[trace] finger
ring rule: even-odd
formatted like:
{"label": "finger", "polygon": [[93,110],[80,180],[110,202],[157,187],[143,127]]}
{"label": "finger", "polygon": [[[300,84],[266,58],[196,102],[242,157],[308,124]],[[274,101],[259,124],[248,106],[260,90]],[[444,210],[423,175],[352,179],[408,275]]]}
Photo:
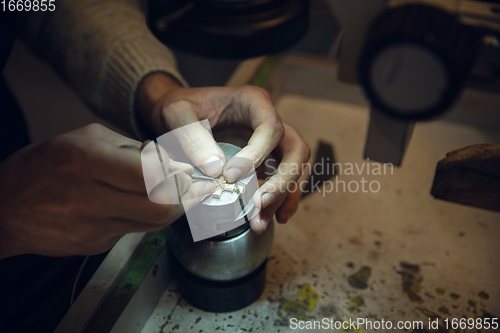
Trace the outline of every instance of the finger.
{"label": "finger", "polygon": [[283,155],[282,160],[278,169],[279,172],[271,177],[254,195],[253,199],[256,206],[263,209],[286,195],[294,186],[302,173],[302,167],[308,160],[310,156],[310,149],[297,131],[288,124],[284,123],[286,130],[285,135],[280,142],[279,147]]}
{"label": "finger", "polygon": [[186,173],[181,173],[167,178],[153,189],[148,195],[151,201],[158,204],[162,204],[177,205],[181,203],[180,197],[187,192],[191,186],[192,180]]}
{"label": "finger", "polygon": [[294,184],[293,188],[290,191],[286,196],[284,201],[277,210],[276,215],[277,222],[285,224],[291,217],[297,211],[300,199],[300,193],[298,185]]}
{"label": "finger", "polygon": [[188,191],[182,195],[181,199],[182,203],[182,207],[176,207],[176,215],[180,216],[193,207],[199,203],[208,195],[212,194],[216,186],[215,182],[207,181],[197,181],[192,183],[192,184]]}
{"label": "finger", "polygon": [[170,159],[169,162],[169,166],[173,169],[173,173],[176,174],[180,172],[183,172],[190,175],[193,175],[194,171],[194,169],[192,165],[185,163],[177,161]]}
{"label": "finger", "polygon": [[[158,151],[162,148],[153,141],[151,141],[143,147],[141,154],[141,160],[143,176],[148,196],[151,198],[152,192],[159,184],[165,181],[168,176],[170,167],[168,162],[170,160],[165,152],[163,152],[163,158]],[[168,179],[171,183],[175,179]],[[163,160],[167,161],[167,163],[163,163]]]}
{"label": "finger", "polygon": [[119,236],[134,232],[144,232],[155,231],[160,230],[168,226],[172,221],[161,223],[149,223],[138,220],[128,218],[118,217],[108,217],[110,218],[101,219],[96,222],[100,223],[94,227],[98,230],[96,230],[96,234],[100,235]]}
{"label": "finger", "polygon": [[[148,140],[147,144],[145,143],[142,144],[141,159],[145,181],[147,180],[147,174],[152,173],[150,181],[155,181],[152,186],[156,186],[159,182],[164,180],[164,176],[170,177],[180,173],[184,173],[192,175],[195,169],[189,164],[172,160],[166,150],[160,145],[155,142]],[[158,175],[162,175],[161,179],[157,179]],[[151,188],[147,183],[146,187]]]}
{"label": "finger", "polygon": [[[189,186],[191,179],[184,172],[180,171],[168,175],[169,163],[169,159],[165,162],[161,161],[156,149],[156,145],[153,141],[144,147],[141,153],[130,149],[119,149],[102,141],[95,141],[87,145],[87,149],[91,157],[91,162],[89,163],[89,173],[92,179],[117,188],[117,189],[139,193],[147,193],[156,202],[164,204],[169,203],[176,204],[178,201],[175,179],[171,176],[180,172],[181,174],[177,179],[180,184],[181,193],[185,192]],[[175,167],[181,167],[189,172],[189,169],[182,164],[175,164]],[[167,182],[158,188],[157,187],[161,182]]]}
{"label": "finger", "polygon": [[181,199],[182,204],[157,204],[166,201],[172,202],[172,196],[165,200],[165,196],[173,193],[170,191],[166,191],[161,187],[164,183],[160,184],[160,188],[156,192],[163,196],[162,199],[155,198],[155,202],[144,195],[140,195],[129,193],[115,191],[114,189],[103,189],[100,196],[101,200],[97,199],[97,204],[100,208],[98,213],[111,218],[120,219],[124,219],[144,224],[146,228],[154,228],[150,224],[165,226],[173,221],[197,204],[207,195],[211,194],[215,187],[215,183],[211,182],[196,182],[191,185],[186,192],[182,194]]}
{"label": "finger", "polygon": [[143,142],[142,141],[141,148],[140,146],[141,151],[153,140],[147,140]]}
{"label": "finger", "polygon": [[191,183],[191,178],[187,176],[183,169],[192,173],[192,167],[186,164],[173,161],[161,146],[152,141],[144,147],[141,153],[141,159],[143,174],[147,192],[150,199],[156,203],[167,204],[179,204],[178,196],[185,192]]}
{"label": "finger", "polygon": [[285,197],[280,198],[280,199],[264,209],[261,209],[258,215],[254,216],[250,221],[250,226],[252,230],[258,234],[263,233],[267,228],[267,227],[271,221],[277,210],[282,203],[284,201]]}
{"label": "finger", "polygon": [[155,224],[164,224],[171,220],[171,214],[174,209],[174,205],[158,204],[152,201],[144,194],[142,195],[118,190],[102,184],[94,184],[92,188],[88,188],[87,192],[95,194],[88,197],[82,205],[87,215],[98,216],[108,218],[125,219],[137,221],[142,223]]}
{"label": "finger", "polygon": [[143,193],[145,192],[145,185],[142,168],[142,165],[139,151],[135,151],[130,149],[121,149],[110,143],[97,139],[85,140],[85,153],[88,157],[84,168],[92,180],[99,181],[122,190]]}
{"label": "finger", "polygon": [[[250,89],[246,88],[239,96],[239,100],[241,111],[245,119],[252,127],[253,133],[248,143],[235,157],[241,158],[228,161],[224,168],[224,175],[229,182],[233,182],[242,176],[248,174],[253,168],[257,168],[279,143],[285,132],[283,124],[268,95],[265,91],[254,87]],[[253,165],[246,163],[240,163],[246,159],[252,161]]]}
{"label": "finger", "polygon": [[176,128],[174,133],[186,155],[190,158],[193,163],[197,166],[207,175],[213,177],[219,176],[222,172],[223,165],[226,161],[225,155],[222,150],[215,141],[210,131],[210,126],[207,120],[199,121],[196,114],[192,103],[186,101],[171,104],[163,111],[164,117],[169,124],[174,124]]}
{"label": "finger", "polygon": [[137,151],[126,149],[117,149],[118,146],[141,147],[141,142],[126,137],[111,130],[100,124],[91,124],[70,133],[84,136],[86,140],[82,140],[81,144],[86,146],[80,148],[88,153],[90,157],[88,165],[86,165],[88,172],[93,179],[104,182],[122,189],[133,191],[144,191],[144,184],[140,170],[140,164],[139,155]]}

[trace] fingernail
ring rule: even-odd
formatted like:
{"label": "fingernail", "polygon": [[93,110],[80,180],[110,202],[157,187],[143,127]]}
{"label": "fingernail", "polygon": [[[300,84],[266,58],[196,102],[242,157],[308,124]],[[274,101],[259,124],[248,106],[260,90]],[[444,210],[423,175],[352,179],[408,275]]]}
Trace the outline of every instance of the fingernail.
{"label": "fingernail", "polygon": [[253,224],[253,228],[252,229],[258,234],[262,233],[266,230],[267,226],[267,225],[264,220],[262,220],[260,216],[258,216],[253,219],[252,220]]}
{"label": "fingernail", "polygon": [[262,196],[261,200],[262,204],[262,208],[264,208],[266,207],[273,202],[275,197],[274,194],[270,193],[264,193]]}
{"label": "fingernail", "polygon": [[263,232],[264,231],[267,229],[267,224],[263,219],[258,219],[260,220],[260,224],[262,225]]}
{"label": "fingernail", "polygon": [[141,152],[151,141],[152,140],[148,140],[144,141],[141,145],[140,150],[141,148]]}
{"label": "fingernail", "polygon": [[169,164],[171,168],[169,168],[169,173],[176,172],[184,172],[187,174],[192,175],[194,170],[192,166],[189,164],[172,160],[173,159],[169,159]]}
{"label": "fingernail", "polygon": [[220,158],[220,157],[213,155],[215,156],[212,156],[203,163],[200,167],[204,173],[208,176],[214,177],[220,175],[222,171],[223,166],[223,162]]}
{"label": "fingernail", "polygon": [[216,186],[215,182],[207,182],[206,186],[205,187],[205,192],[203,193],[208,194],[214,193],[213,192]]}
{"label": "fingernail", "polygon": [[180,184],[179,188],[181,189],[181,195],[187,192],[189,189],[192,183],[192,179],[186,173],[182,172],[177,175],[178,176],[178,180]]}
{"label": "fingernail", "polygon": [[235,181],[241,177],[242,173],[242,171],[238,168],[231,168],[226,171],[225,172],[225,177],[227,181],[231,183]]}

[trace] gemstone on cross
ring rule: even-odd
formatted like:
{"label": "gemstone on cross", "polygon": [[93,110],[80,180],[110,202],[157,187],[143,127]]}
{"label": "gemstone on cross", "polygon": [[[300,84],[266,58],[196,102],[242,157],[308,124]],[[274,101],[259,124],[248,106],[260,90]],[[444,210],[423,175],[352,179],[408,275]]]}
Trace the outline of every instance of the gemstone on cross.
{"label": "gemstone on cross", "polygon": [[220,177],[216,179],[217,184],[212,195],[214,198],[219,199],[224,191],[231,192],[244,193],[246,189],[242,186],[234,184],[228,184],[225,178],[221,175]]}

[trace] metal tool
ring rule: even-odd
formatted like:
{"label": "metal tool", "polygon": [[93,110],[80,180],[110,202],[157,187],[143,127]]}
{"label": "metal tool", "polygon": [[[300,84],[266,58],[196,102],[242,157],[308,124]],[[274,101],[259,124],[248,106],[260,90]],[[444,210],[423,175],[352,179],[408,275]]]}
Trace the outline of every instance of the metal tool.
{"label": "metal tool", "polygon": [[202,173],[199,169],[195,168],[193,173],[191,176],[192,179],[197,180],[211,181],[215,181],[218,179],[211,177],[207,176],[203,174]]}

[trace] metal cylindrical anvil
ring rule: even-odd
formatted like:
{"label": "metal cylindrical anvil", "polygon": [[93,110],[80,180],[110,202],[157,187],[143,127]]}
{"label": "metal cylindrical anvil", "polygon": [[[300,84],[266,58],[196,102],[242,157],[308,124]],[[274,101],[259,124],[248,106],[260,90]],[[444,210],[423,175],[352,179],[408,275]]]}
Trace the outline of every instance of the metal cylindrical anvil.
{"label": "metal cylindrical anvil", "polygon": [[[259,297],[264,288],[266,259],[271,246],[274,233],[274,226],[271,222],[266,231],[260,235],[251,231],[248,220],[254,210],[252,196],[258,188],[255,172],[251,173],[234,184],[245,187],[243,193],[224,191],[219,198],[209,197],[195,207],[198,211],[196,216],[205,216],[208,221],[216,216],[218,223],[208,225],[211,228],[220,224],[224,226],[239,224],[236,228],[226,231],[214,237],[195,242],[192,237],[186,215],[169,226],[169,243],[175,258],[177,281],[180,292],[186,300],[195,306],[204,310],[218,312],[232,311],[249,305]],[[228,144],[220,144],[228,160],[236,154],[241,148]],[[203,219],[197,222],[203,223]]]}

